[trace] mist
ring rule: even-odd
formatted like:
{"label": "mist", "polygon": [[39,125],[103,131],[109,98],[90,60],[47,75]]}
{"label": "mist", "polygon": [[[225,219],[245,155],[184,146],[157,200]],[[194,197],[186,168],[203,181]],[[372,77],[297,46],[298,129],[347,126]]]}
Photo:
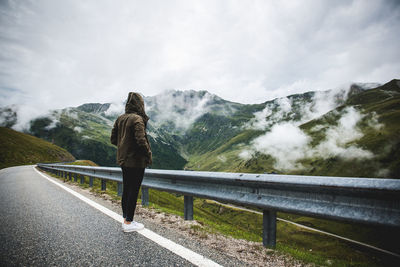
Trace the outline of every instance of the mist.
{"label": "mist", "polygon": [[234,109],[230,108],[229,104],[225,104],[221,105],[216,103],[216,100],[220,99],[219,97],[208,92],[204,91],[180,91],[170,90],[152,97],[145,98],[146,111],[150,117],[151,122],[155,127],[159,127],[163,125],[179,133],[183,133],[190,128],[195,121],[200,117],[205,114],[213,111],[213,109],[218,109],[218,114],[223,115],[227,115],[233,113]]}
{"label": "mist", "polygon": [[[163,126],[167,126],[171,130],[182,133],[189,129],[196,120],[203,115],[217,109],[219,115],[227,115],[231,114],[236,110],[228,104],[218,104],[215,102],[221,98],[208,92],[204,91],[195,91],[191,90],[185,91],[167,90],[154,96],[143,96],[145,104],[145,109],[147,114],[150,118],[149,123],[156,128]],[[117,116],[123,114],[125,111],[125,104],[124,99],[120,101],[111,103],[109,109],[105,111],[105,116]]]}
{"label": "mist", "polygon": [[[263,130],[267,132],[251,141],[250,146],[246,148],[239,153],[239,157],[245,160],[249,160],[257,154],[255,153],[260,153],[271,156],[275,161],[274,168],[284,171],[300,170],[305,167],[299,162],[300,160],[318,158],[326,159],[334,157],[339,157],[345,159],[369,159],[374,157],[372,152],[361,148],[351,143],[363,137],[363,134],[358,125],[366,116],[359,110],[353,107],[348,107],[340,112],[333,109],[342,101],[337,102],[337,98],[331,96],[347,95],[347,90],[340,89],[327,92],[317,93],[309,103],[305,103],[300,110],[300,119],[289,119],[293,108],[293,102],[287,98],[283,98],[279,99],[272,104],[267,105],[264,110],[253,114],[256,116],[244,127],[248,129]],[[301,129],[299,126],[306,122],[320,117],[329,111],[332,113],[328,116],[339,116],[336,125],[318,125],[310,130],[313,132],[322,132],[324,137],[315,147],[311,145],[312,137]],[[383,124],[378,123],[378,115],[374,112],[368,119],[368,126],[377,131],[383,128]],[[275,114],[271,109],[274,108]]]}

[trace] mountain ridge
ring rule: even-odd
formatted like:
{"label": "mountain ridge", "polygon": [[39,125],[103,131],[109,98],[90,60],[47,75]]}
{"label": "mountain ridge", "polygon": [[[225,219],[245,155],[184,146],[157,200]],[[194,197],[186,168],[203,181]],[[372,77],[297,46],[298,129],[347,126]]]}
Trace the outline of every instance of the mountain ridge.
{"label": "mountain ridge", "polygon": [[[374,89],[370,84],[353,84],[347,88],[322,91],[312,91],[269,100],[259,104],[242,104],[228,101],[206,91],[179,91],[171,90],[159,95],[144,98],[146,103],[146,109],[150,119],[148,126],[149,138],[154,151],[155,161],[154,168],[163,168],[224,171],[275,172],[329,175],[331,171],[316,170],[315,163],[322,157],[321,163],[335,158],[337,163],[349,151],[364,156],[369,155],[363,144],[356,139],[371,135],[375,128],[368,126],[359,127],[359,124],[369,125],[373,121],[378,125],[382,115],[385,122],[388,115],[379,101],[383,101],[387,111],[388,97],[392,97],[396,106],[399,80],[393,80]],[[89,103],[74,107],[51,112],[49,116],[33,120],[30,129],[32,133],[47,140],[52,139],[69,149],[79,158],[85,157],[103,165],[114,165],[115,147],[111,146],[108,139],[112,124],[116,117],[124,112],[124,104],[120,103]],[[304,143],[297,143],[289,139],[284,143],[279,143],[274,139],[279,131],[283,131],[278,138],[291,134]],[[332,141],[341,131],[354,138],[347,143],[341,143],[339,139]],[[285,166],[280,158],[282,153],[289,145],[293,145],[292,151],[287,151],[289,165]],[[381,177],[397,175],[394,167],[385,168],[386,173],[382,172]],[[355,135],[347,129],[346,119],[354,122]],[[398,139],[394,134],[390,135],[393,140],[395,148]],[[396,130],[398,126],[389,128],[384,125],[384,129]],[[331,157],[321,154],[324,149]],[[369,146],[374,150],[380,151],[377,147]],[[384,136],[389,134],[384,131],[380,130]],[[297,153],[304,157],[293,156]]]}

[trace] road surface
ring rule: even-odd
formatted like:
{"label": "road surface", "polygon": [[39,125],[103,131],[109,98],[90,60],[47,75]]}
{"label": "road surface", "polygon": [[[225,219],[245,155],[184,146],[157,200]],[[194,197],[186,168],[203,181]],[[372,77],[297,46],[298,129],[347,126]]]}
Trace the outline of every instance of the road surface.
{"label": "road surface", "polygon": [[[117,265],[138,266],[194,266],[193,262],[178,255],[150,240],[137,232],[129,233],[123,233],[119,222],[99,211],[55,184],[44,178],[30,166],[20,166],[0,170],[0,266],[7,266],[25,265],[34,266],[53,265],[60,266],[113,266]],[[215,262],[209,261],[207,265]]]}

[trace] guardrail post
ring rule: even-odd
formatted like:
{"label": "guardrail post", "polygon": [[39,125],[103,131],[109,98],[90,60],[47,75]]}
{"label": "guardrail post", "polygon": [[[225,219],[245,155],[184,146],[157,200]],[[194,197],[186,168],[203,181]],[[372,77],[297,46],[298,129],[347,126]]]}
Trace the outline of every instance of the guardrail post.
{"label": "guardrail post", "polygon": [[102,179],[101,180],[101,189],[102,191],[106,191],[106,180]]}
{"label": "guardrail post", "polygon": [[80,184],[84,184],[84,177],[85,176],[81,175],[80,180]]}
{"label": "guardrail post", "polygon": [[93,182],[94,178],[93,177],[89,177],[89,186],[92,187],[93,187]]}
{"label": "guardrail post", "polygon": [[149,206],[149,189],[146,187],[142,186],[141,191],[142,193],[141,197],[142,201],[142,206]]}
{"label": "guardrail post", "polygon": [[118,196],[121,196],[123,191],[123,184],[118,182],[117,185],[117,192]]}
{"label": "guardrail post", "polygon": [[184,196],[184,219],[187,220],[193,220],[193,196]]}
{"label": "guardrail post", "polygon": [[74,178],[74,182],[77,182],[78,176],[79,175],[75,175]]}
{"label": "guardrail post", "polygon": [[263,210],[263,246],[271,248],[275,248],[276,244],[276,211],[272,210]]}
{"label": "guardrail post", "polygon": [[71,182],[72,179],[72,173],[69,173],[68,177]]}

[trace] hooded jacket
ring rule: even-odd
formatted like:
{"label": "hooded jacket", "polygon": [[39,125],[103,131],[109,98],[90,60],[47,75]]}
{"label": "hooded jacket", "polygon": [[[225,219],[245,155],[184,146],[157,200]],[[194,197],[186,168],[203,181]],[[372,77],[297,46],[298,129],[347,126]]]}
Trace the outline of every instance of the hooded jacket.
{"label": "hooded jacket", "polygon": [[144,168],[152,164],[152,155],[150,145],[147,138],[146,129],[148,118],[145,112],[143,99],[138,93],[130,92],[128,98],[125,108],[125,114],[118,117],[114,124],[111,135],[111,143],[117,146],[117,163],[123,167],[129,167]]}

